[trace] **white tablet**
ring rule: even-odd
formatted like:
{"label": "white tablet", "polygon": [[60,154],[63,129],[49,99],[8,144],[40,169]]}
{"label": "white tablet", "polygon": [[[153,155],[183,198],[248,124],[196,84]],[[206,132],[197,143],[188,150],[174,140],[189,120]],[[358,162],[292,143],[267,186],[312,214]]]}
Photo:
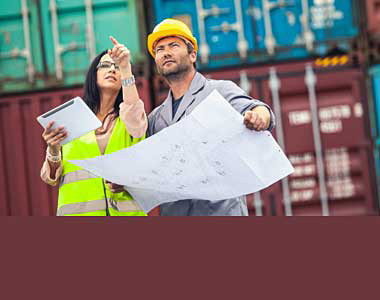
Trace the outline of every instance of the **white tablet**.
{"label": "white tablet", "polygon": [[80,97],[76,97],[53,109],[49,111],[38,117],[37,116],[37,120],[45,129],[50,121],[55,121],[52,130],[60,126],[64,126],[67,132],[67,137],[60,143],[63,145],[91,131],[101,127],[102,123],[100,121],[91,110]]}

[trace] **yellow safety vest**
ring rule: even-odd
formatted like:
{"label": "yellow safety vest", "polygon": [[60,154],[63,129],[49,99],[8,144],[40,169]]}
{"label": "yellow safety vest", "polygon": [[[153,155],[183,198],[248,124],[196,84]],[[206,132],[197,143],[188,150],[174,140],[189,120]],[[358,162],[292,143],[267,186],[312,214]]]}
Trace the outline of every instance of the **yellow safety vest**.
{"label": "yellow safety vest", "polygon": [[[91,158],[101,155],[95,135],[95,131],[93,131],[67,144],[62,147],[62,155],[63,171],[59,187],[58,205],[57,212],[57,216],[105,216],[107,206],[110,216],[146,216],[141,208],[128,192],[112,193],[102,179],[75,165],[67,161],[72,160],[79,160]],[[109,154],[116,151],[129,147],[144,139],[145,135],[141,138],[134,138],[128,133],[124,124],[118,116],[116,121],[109,141],[105,150],[105,154]],[[120,166],[124,168],[129,166]]]}

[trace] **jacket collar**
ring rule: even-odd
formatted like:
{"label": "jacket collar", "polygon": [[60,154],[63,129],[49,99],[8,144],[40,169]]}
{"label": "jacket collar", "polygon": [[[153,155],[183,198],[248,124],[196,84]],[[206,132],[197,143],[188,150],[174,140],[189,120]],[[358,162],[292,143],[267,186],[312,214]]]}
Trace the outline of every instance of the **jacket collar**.
{"label": "jacket collar", "polygon": [[206,78],[198,72],[196,72],[191,83],[189,88],[184,95],[173,119],[172,112],[173,98],[171,90],[170,90],[166,99],[162,105],[164,106],[161,113],[168,126],[178,121],[186,110],[193,102],[195,98],[194,96],[201,90],[202,90],[206,82]]}

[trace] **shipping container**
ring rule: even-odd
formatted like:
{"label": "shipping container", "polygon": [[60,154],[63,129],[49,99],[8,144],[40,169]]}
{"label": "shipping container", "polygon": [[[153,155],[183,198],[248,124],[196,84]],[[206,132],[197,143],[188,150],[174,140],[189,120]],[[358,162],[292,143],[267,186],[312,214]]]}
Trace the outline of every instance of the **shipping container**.
{"label": "shipping container", "polygon": [[371,35],[375,35],[379,37],[380,39],[380,0],[366,0],[367,18],[367,27],[368,31]]}
{"label": "shipping container", "polygon": [[224,1],[208,0],[153,0],[154,23],[151,27],[166,18],[175,18],[183,21],[189,26],[199,43],[199,69],[210,69],[229,66],[299,59],[314,56],[323,56],[334,49],[338,49],[344,52],[349,52],[354,39],[359,33],[357,0],[303,0],[281,1],[259,0],[228,0]]}
{"label": "shipping container", "polygon": [[[36,121],[36,117],[56,106],[74,97],[82,94],[82,87],[68,89],[20,94],[11,96],[0,97],[0,212],[0,216],[40,216],[55,215],[57,200],[57,188],[48,186],[40,180],[40,171],[45,155],[46,145],[41,136],[43,129]],[[144,101],[146,111],[149,113],[151,109],[149,82],[144,78],[136,78],[140,98]]]}
{"label": "shipping container", "polygon": [[43,86],[43,79],[45,75],[45,71],[43,61],[43,50],[40,41],[41,33],[38,16],[38,9],[37,1],[21,0],[23,1],[4,1],[0,3],[0,25],[1,29],[0,42],[0,93],[9,90],[23,90]]}
{"label": "shipping container", "polygon": [[145,31],[144,22],[138,16],[142,14],[141,1],[131,0],[70,0],[66,1],[48,0],[35,1],[27,0],[14,1],[16,2],[3,1],[1,5],[0,22],[2,30],[0,41],[0,93],[31,90],[55,87],[62,87],[82,84],[90,62],[97,54],[106,49],[113,47],[108,36],[113,35],[119,42],[125,44],[131,51],[133,65],[141,66],[146,59],[145,46]]}
{"label": "shipping container", "polygon": [[377,187],[380,191],[380,133],[379,135],[380,129],[380,65],[370,67],[369,72],[369,84],[370,94],[371,98],[369,100],[370,110],[372,113],[372,119],[371,117],[372,123],[371,130],[372,136],[374,140],[374,152],[375,162],[377,177]]}
{"label": "shipping container", "polygon": [[[374,163],[369,125],[364,73],[359,69],[348,67],[317,67],[313,61],[265,66],[230,69],[206,73],[207,77],[215,79],[229,79],[237,83],[254,98],[265,100],[273,109],[276,116],[277,124],[273,134],[293,164],[295,171],[291,176],[254,195],[249,195],[247,200],[251,214],[262,215],[370,215],[378,213]],[[154,80],[157,98],[156,105],[162,102],[167,94],[167,88],[163,84],[162,79],[158,78]]]}

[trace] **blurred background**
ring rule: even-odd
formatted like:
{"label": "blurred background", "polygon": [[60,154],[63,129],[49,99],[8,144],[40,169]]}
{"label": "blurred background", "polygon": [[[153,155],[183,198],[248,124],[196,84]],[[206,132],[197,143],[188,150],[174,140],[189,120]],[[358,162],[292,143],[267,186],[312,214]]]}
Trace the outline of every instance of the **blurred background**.
{"label": "blurred background", "polygon": [[273,133],[295,167],[294,174],[266,189],[246,198],[251,216],[315,215],[379,215],[380,159],[379,155],[380,95],[380,0],[115,0],[15,0],[0,2],[0,215],[27,216],[55,215],[58,188],[49,187],[40,180],[39,173],[45,154],[45,146],[41,137],[42,129],[36,120],[37,116],[77,95],[82,96],[82,86],[89,63],[99,52],[112,46],[108,38],[111,34],[131,50],[133,67],[140,96],[148,113],[166,98],[168,88],[156,72],[153,61],[146,50],[146,37],[158,22],[168,17],[182,20],[191,28],[199,43],[197,69],[209,78],[233,80],[251,96],[270,104],[277,116],[277,126]]}

